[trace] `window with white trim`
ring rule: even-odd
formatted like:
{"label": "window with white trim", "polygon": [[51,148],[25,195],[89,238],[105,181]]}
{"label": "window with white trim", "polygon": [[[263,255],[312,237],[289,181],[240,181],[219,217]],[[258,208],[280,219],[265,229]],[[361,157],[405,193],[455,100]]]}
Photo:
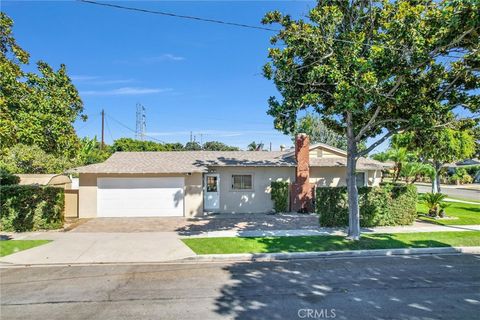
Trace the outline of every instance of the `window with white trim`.
{"label": "window with white trim", "polygon": [[232,190],[249,190],[253,189],[253,175],[248,174],[246,175],[232,175]]}

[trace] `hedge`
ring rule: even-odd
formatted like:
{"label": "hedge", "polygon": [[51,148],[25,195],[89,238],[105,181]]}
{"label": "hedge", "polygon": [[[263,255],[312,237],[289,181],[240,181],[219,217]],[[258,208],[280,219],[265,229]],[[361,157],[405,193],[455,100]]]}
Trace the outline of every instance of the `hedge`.
{"label": "hedge", "polygon": [[289,206],[289,183],[285,181],[272,181],[271,184],[271,198],[273,201],[274,211],[278,213],[281,212],[288,212]]}
{"label": "hedge", "polygon": [[0,230],[5,231],[28,231],[44,229],[55,229],[63,227],[64,215],[64,188],[17,185],[8,185],[6,186],[0,186],[0,198],[1,202],[0,221]]}
{"label": "hedge", "polygon": [[[409,225],[413,223],[417,215],[416,207],[417,201],[417,191],[415,185],[396,185],[389,184],[379,187],[359,187],[360,225],[364,227],[384,226]],[[316,189],[316,211],[319,215],[320,225],[326,227],[339,227],[348,225],[348,208],[347,191],[346,187],[322,187]]]}

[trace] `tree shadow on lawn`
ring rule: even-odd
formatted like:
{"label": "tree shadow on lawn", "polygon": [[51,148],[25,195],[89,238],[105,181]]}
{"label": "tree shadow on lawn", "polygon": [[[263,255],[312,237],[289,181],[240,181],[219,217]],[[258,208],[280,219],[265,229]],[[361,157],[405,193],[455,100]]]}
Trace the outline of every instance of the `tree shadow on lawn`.
{"label": "tree shadow on lawn", "polygon": [[386,249],[409,248],[444,247],[450,247],[450,245],[433,239],[421,240],[404,241],[397,239],[395,235],[387,234],[369,234],[364,236],[358,241],[350,241],[342,236],[320,236],[276,237],[262,238],[258,241],[264,246],[264,252],[297,252],[320,251],[336,251],[353,250]]}
{"label": "tree shadow on lawn", "polygon": [[[480,213],[480,204],[479,202],[478,206],[474,207],[463,207],[465,206],[460,207],[458,206],[454,208],[457,209],[458,209],[474,213]],[[448,212],[448,209],[447,210]]]}
{"label": "tree shadow on lawn", "polygon": [[[441,316],[447,318],[473,318],[478,310],[475,301],[480,301],[480,293],[474,286],[466,287],[475,272],[471,266],[460,265],[464,272],[460,273],[458,268],[443,256],[401,256],[403,257],[309,260],[276,262],[237,263],[223,268],[230,275],[230,281],[221,288],[221,294],[215,301],[215,312],[222,316],[235,319],[296,319],[307,318],[308,309],[313,309],[318,318],[333,318],[333,311],[336,319],[371,319],[390,318],[400,319],[423,318],[435,319]],[[464,256],[468,260],[474,259],[476,264],[480,263],[480,256]],[[455,291],[455,300],[445,293]],[[449,288],[442,288],[443,283],[447,283]],[[447,278],[450,282],[441,282]]]}

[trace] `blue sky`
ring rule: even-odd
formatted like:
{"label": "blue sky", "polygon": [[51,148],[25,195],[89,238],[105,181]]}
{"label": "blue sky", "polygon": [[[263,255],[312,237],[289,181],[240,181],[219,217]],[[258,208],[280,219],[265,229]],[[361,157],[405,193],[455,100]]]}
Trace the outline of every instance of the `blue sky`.
{"label": "blue sky", "polygon": [[[104,108],[107,115],[106,143],[121,137],[133,137],[134,133],[117,123],[116,119],[130,128],[135,129],[135,106],[138,101],[146,107],[147,135],[166,142],[188,142],[191,131],[204,141],[217,140],[244,148],[252,141],[272,143],[274,151],[281,144],[291,145],[290,138],[273,129],[272,118],[266,114],[268,97],[276,94],[275,86],[261,75],[261,69],[266,60],[271,32],[165,17],[96,6],[73,1],[47,2],[3,1],[2,8],[14,21],[14,34],[19,44],[31,54],[31,64],[42,59],[56,68],[62,63],[66,64],[68,72],[80,92],[89,121],[75,123],[79,136],[100,136],[100,110]],[[306,14],[314,2],[298,1],[254,2],[250,1],[216,2],[205,1],[189,2],[120,2],[124,5],[255,25],[260,25],[260,20],[266,12],[276,9],[298,16]]]}

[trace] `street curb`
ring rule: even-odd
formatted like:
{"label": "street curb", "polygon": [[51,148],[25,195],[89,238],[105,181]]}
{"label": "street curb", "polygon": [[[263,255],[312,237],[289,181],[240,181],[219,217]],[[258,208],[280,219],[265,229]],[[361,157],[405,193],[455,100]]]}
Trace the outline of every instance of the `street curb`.
{"label": "street curb", "polygon": [[410,255],[441,254],[447,254],[462,253],[475,254],[480,253],[480,245],[473,247],[449,247],[425,248],[384,249],[364,250],[336,251],[310,252],[276,253],[259,253],[237,254],[215,254],[199,255],[183,259],[182,261],[191,262],[195,261],[200,262],[240,261],[277,261],[282,260],[317,259],[342,258],[363,257],[397,256]]}
{"label": "street curb", "polygon": [[280,253],[229,254],[198,255],[176,260],[159,261],[113,262],[89,262],[55,263],[23,264],[0,262],[0,269],[31,267],[65,267],[88,266],[141,265],[161,265],[182,264],[236,262],[259,262],[314,259],[332,259],[351,258],[374,257],[406,256],[411,255],[459,254],[480,254],[480,245],[473,247],[454,247],[420,248],[386,249],[362,250],[340,251],[306,252]]}

